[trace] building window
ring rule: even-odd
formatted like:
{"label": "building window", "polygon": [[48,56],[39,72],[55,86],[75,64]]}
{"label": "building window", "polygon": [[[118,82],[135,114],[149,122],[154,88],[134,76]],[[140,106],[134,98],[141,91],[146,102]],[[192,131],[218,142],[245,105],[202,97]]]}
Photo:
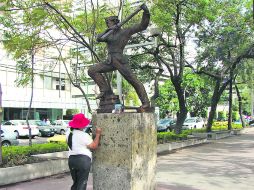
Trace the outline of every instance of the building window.
{"label": "building window", "polygon": [[65,90],[65,79],[58,80],[60,79],[58,78],[56,78],[56,90],[60,90],[60,86],[61,86],[61,90]]}

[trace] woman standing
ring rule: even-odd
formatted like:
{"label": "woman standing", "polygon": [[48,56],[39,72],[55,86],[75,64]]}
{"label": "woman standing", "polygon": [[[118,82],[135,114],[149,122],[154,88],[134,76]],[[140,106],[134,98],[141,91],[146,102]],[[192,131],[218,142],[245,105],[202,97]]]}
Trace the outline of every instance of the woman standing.
{"label": "woman standing", "polygon": [[73,116],[73,120],[69,122],[70,130],[66,133],[66,137],[69,148],[69,158],[68,162],[70,171],[72,177],[73,183],[71,190],[86,190],[88,178],[90,170],[91,164],[91,160],[92,156],[91,149],[94,150],[98,147],[99,142],[101,133],[101,128],[96,128],[96,136],[94,140],[91,137],[91,136],[83,131],[89,124],[90,120],[86,118],[84,114],[80,113]]}

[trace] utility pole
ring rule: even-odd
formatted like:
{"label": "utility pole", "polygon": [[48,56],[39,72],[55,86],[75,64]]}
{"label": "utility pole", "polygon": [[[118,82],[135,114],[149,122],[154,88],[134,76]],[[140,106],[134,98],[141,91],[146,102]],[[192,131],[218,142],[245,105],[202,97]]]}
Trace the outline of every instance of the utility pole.
{"label": "utility pole", "polygon": [[[122,88],[122,77],[119,71],[117,71],[117,90],[119,97],[121,103],[123,103],[124,99],[123,101]],[[122,21],[123,9],[125,1],[123,0],[121,0],[119,15],[118,17],[119,17],[120,22]]]}

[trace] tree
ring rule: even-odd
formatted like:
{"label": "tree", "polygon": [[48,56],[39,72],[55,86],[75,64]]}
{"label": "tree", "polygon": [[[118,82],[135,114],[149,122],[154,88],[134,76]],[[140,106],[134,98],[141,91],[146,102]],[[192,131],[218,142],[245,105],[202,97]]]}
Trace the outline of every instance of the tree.
{"label": "tree", "polygon": [[[47,55],[49,60],[54,60],[55,63],[48,66],[49,69],[55,67],[55,65],[61,62],[63,64],[67,71],[67,74],[73,86],[77,87],[81,91],[85,98],[90,112],[91,110],[88,99],[81,86],[82,83],[87,82],[87,78],[83,76],[84,72],[79,67],[79,63],[74,63],[77,57],[82,64],[82,68],[85,68],[85,65],[93,64],[101,59],[106,57],[105,45],[97,44],[95,38],[96,34],[102,32],[105,28],[104,18],[111,12],[105,5],[101,6],[98,0],[94,3],[94,1],[90,1],[90,7],[87,7],[87,0],[78,5],[74,5],[74,2],[60,2],[37,0],[27,0],[25,1],[18,0],[5,3],[4,12],[5,14],[3,18],[5,28],[4,33],[4,43],[5,47],[19,63],[20,59],[21,50],[22,51],[28,47],[18,47],[15,45],[20,43],[22,38],[24,43],[30,36],[24,36],[22,32],[26,30],[26,26],[35,24],[35,28],[39,28],[40,46],[41,51],[53,49],[57,49],[58,52],[53,55]],[[20,66],[22,74],[20,80],[23,85],[27,85],[30,80],[30,75],[27,68],[28,63],[24,63]],[[67,70],[67,66],[70,64],[74,65],[75,72],[73,73]],[[58,35],[52,35],[52,31],[58,31]],[[109,82],[113,83],[109,76],[106,76]],[[17,20],[17,15],[25,15]],[[128,6],[124,13],[125,15],[129,10]],[[20,28],[16,25],[20,25],[25,26]],[[25,20],[24,18],[30,18]]]}
{"label": "tree", "polygon": [[215,81],[214,92],[211,101],[211,109],[208,120],[207,131],[211,131],[212,122],[215,115],[217,105],[223,92],[231,81],[235,74],[236,68],[246,59],[253,58],[253,40],[250,34],[253,33],[252,27],[249,23],[251,17],[249,7],[249,0],[241,1],[230,1],[227,0],[219,2],[215,1],[210,5],[212,9],[217,8],[214,14],[216,18],[211,22],[206,21],[196,34],[198,38],[197,44],[200,48],[199,49],[197,62],[199,63],[199,72],[207,75],[211,77],[211,79]]}
{"label": "tree", "polygon": [[[210,92],[211,90],[211,86],[210,82],[206,79],[202,78],[198,75],[194,73],[192,73],[190,69],[186,69],[183,78],[183,82],[184,92],[186,99],[186,104],[191,116],[195,116],[206,117],[206,111],[209,104],[209,100],[211,96]],[[171,81],[167,81],[161,86],[160,87],[160,94],[158,99],[157,97],[157,103],[162,111],[163,112],[164,112],[168,110],[176,113],[178,110],[178,99]]]}
{"label": "tree", "polygon": [[157,56],[158,60],[163,64],[163,68],[166,73],[169,73],[169,77],[174,87],[175,91],[177,95],[179,109],[179,113],[177,118],[176,127],[176,132],[180,133],[182,126],[187,114],[188,110],[186,104],[186,98],[184,94],[183,79],[184,70],[186,65],[187,59],[187,50],[186,52],[187,43],[191,38],[190,33],[196,25],[200,23],[203,18],[207,18],[211,16],[211,12],[207,8],[210,1],[204,0],[188,0],[184,1],[176,0],[173,1],[157,0],[152,8],[153,20],[158,27],[162,29],[162,32],[160,36],[159,49]]}
{"label": "tree", "polygon": [[[83,7],[75,6],[70,2],[61,2],[51,3],[41,0],[27,0],[25,1],[18,0],[14,1],[4,1],[3,11],[4,15],[0,18],[3,24],[3,41],[4,46],[17,62],[17,66],[21,74],[17,81],[18,85],[27,85],[31,79],[31,68],[28,60],[25,55],[29,55],[30,43],[34,36],[26,32],[33,29],[37,35],[36,47],[40,50],[38,54],[47,54],[48,58],[43,56],[44,62],[51,62],[48,65],[44,64],[43,69],[53,70],[56,64],[63,61],[71,82],[74,86],[80,89],[86,100],[90,113],[91,111],[90,105],[85,93],[80,85],[83,81],[84,77],[76,78],[67,69],[66,64],[71,64],[77,59],[72,56],[79,53],[80,61],[84,61],[85,64],[90,64],[101,59],[94,50],[95,38],[95,34],[102,29],[103,19],[108,12],[104,6],[99,7],[98,0],[96,6],[91,1],[91,10],[88,10],[86,1]],[[88,50],[92,54],[81,55],[78,51],[77,44]],[[73,9],[75,9],[75,15],[71,17]],[[58,35],[52,35],[53,30],[55,34],[58,30]],[[53,50],[57,47],[58,53]],[[96,48],[100,50],[100,45]],[[51,51],[50,54],[46,52]],[[100,14],[99,12],[104,12]],[[75,49],[76,53],[73,50]]]}

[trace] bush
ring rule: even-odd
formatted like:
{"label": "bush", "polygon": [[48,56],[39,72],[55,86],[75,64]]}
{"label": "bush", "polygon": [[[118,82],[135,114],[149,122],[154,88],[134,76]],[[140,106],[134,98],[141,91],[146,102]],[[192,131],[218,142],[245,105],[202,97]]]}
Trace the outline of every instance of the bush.
{"label": "bush", "polygon": [[183,140],[187,139],[187,135],[190,133],[186,131],[188,130],[184,130],[181,134],[176,134],[173,132],[163,132],[157,133],[157,140],[158,144],[159,144],[175,141],[179,140]]}
{"label": "bush", "polygon": [[1,167],[8,167],[12,166],[25,164],[42,160],[40,158],[32,157],[31,156],[31,155],[47,153],[55,152],[64,151],[68,150],[66,143],[48,143],[46,144],[35,144],[31,146],[18,146],[2,147],[3,161],[3,165],[2,163]]}
{"label": "bush", "polygon": [[226,112],[224,111],[219,111],[218,114],[218,119],[217,117],[218,121],[225,121],[226,119]]}
{"label": "bush", "polygon": [[[228,130],[228,122],[226,121],[224,122],[214,122],[212,126],[212,131],[224,130]],[[241,129],[242,127],[242,125],[240,124],[236,124],[232,123],[232,129]]]}
{"label": "bush", "polygon": [[239,113],[237,111],[233,111],[232,114],[232,120],[235,121],[239,120],[240,118]]}

